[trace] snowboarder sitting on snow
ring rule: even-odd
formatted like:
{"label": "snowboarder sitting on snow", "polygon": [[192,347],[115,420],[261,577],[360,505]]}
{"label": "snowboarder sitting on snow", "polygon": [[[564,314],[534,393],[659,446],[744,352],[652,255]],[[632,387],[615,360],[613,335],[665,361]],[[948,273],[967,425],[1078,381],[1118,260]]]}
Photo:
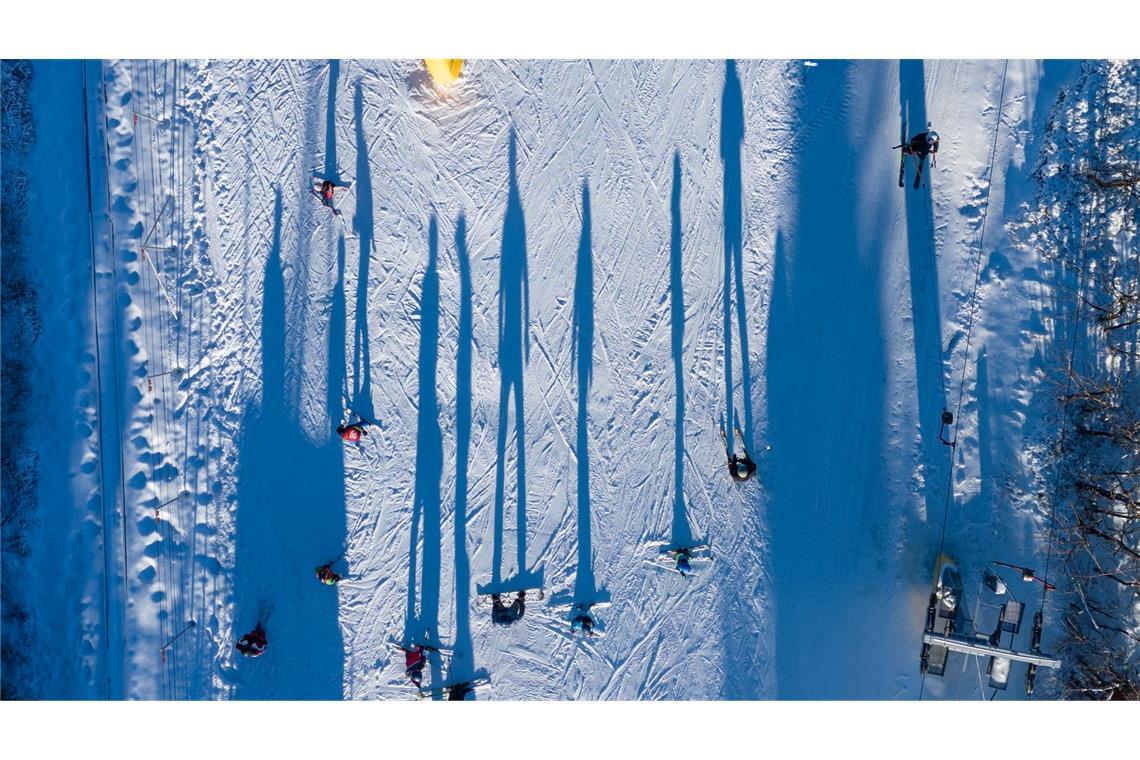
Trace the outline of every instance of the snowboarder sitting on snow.
{"label": "snowboarder sitting on snow", "polygon": [[330,564],[326,564],[316,568],[316,574],[321,583],[328,585],[335,585],[342,577],[332,571]]}
{"label": "snowboarder sitting on snow", "polygon": [[361,441],[362,436],[368,435],[361,421],[350,424],[346,423],[339,425],[336,430],[339,436],[346,441],[353,442]]}
{"label": "snowboarder sitting on snow", "polygon": [[571,624],[572,631],[581,631],[588,636],[594,636],[593,632],[594,622],[591,616],[584,611],[572,619]]}
{"label": "snowboarder sitting on snow", "polygon": [[421,686],[423,673],[427,660],[423,645],[416,645],[410,649],[404,649],[406,666],[405,673],[412,683],[418,688]]}
{"label": "snowboarder sitting on snow", "polygon": [[916,156],[920,163],[927,155],[931,155],[931,167],[936,166],[936,156],[939,144],[939,135],[930,128],[929,122],[926,131],[916,134],[903,148],[904,153]]}
{"label": "snowboarder sitting on snow", "polygon": [[258,657],[264,652],[267,646],[267,642],[262,624],[258,622],[254,630],[241,637],[234,647],[244,656],[249,657]]}
{"label": "snowboarder sitting on snow", "polygon": [[501,595],[497,593],[492,595],[493,608],[492,611],[492,619],[495,624],[506,626],[510,625],[523,617],[525,610],[525,591],[519,591],[514,602],[508,607],[501,602]]}

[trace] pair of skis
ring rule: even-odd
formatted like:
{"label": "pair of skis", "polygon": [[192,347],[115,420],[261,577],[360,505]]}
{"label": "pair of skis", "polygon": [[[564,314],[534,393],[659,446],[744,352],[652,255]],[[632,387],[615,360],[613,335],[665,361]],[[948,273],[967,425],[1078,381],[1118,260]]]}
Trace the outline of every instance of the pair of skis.
{"label": "pair of skis", "polygon": [[455,650],[449,647],[430,644],[431,638],[430,629],[425,629],[422,641],[412,640],[406,644],[391,640],[389,642],[393,647],[405,652],[413,650],[416,647],[422,647],[423,651],[436,652],[449,657],[454,655]]}
{"label": "pair of skis", "polygon": [[[745,456],[751,460],[751,453],[748,449],[747,443],[740,427],[737,423],[734,427],[735,433],[739,440]],[[720,431],[725,450],[726,459],[731,465],[731,457],[729,456],[726,432],[722,420],[720,424]],[[770,444],[760,449],[761,453],[772,450]]]}
{"label": "pair of skis", "polygon": [[[583,614],[591,616],[592,625],[586,636],[590,638],[605,638],[605,632],[599,629],[597,620],[593,618],[593,611],[608,608],[613,604],[609,601],[595,601],[593,602],[575,602],[550,605],[546,608],[553,612],[563,613],[569,615],[569,621],[572,625],[575,618]],[[581,633],[583,629],[576,629],[571,626],[571,636]]]}
{"label": "pair of skis", "polygon": [[542,600],[546,597],[542,588],[534,589],[514,589],[510,591],[478,593],[476,597],[477,601],[484,603],[491,603],[497,593],[500,597],[500,601],[506,603],[514,600],[519,591],[531,592],[535,592],[536,596],[532,599]]}
{"label": "pair of skis", "polygon": [[[702,541],[694,542],[682,547],[669,541],[652,541],[647,544],[651,548],[658,547],[658,555],[656,559],[655,566],[668,571],[687,576],[695,573],[697,569],[692,563],[712,561],[713,557],[709,543]],[[688,552],[691,565],[690,573],[686,574],[681,572],[676,566],[677,555],[683,551]]]}
{"label": "pair of skis", "polygon": [[328,181],[332,183],[334,189],[349,189],[352,185],[352,181],[340,181],[323,176],[321,173],[314,171],[312,174],[312,184],[310,191],[321,201],[322,205],[328,206],[336,217],[341,216],[341,211],[337,209],[332,199],[326,200],[321,194],[320,189],[324,182]]}
{"label": "pair of skis", "polygon": [[490,676],[482,676],[469,680],[436,686],[422,687],[418,690],[418,698],[422,700],[433,699],[443,696],[450,696],[454,689],[463,689],[468,693],[476,693],[491,684]]}
{"label": "pair of skis", "polygon": [[[742,431],[738,424],[734,424],[734,429],[736,436],[738,436],[742,447],[746,455],[748,455],[747,445]],[[726,459],[728,456],[728,448],[727,437],[722,417],[721,423],[719,427],[722,439],[726,452]]]}
{"label": "pair of skis", "polygon": [[[901,149],[900,154],[900,165],[898,179],[898,186],[902,189],[905,185],[905,172],[906,160],[908,156],[915,155],[909,151],[907,142],[903,144],[895,147],[895,149]],[[923,164],[923,160],[921,157],[916,160],[917,171],[913,184],[913,189],[918,189],[922,180]]]}

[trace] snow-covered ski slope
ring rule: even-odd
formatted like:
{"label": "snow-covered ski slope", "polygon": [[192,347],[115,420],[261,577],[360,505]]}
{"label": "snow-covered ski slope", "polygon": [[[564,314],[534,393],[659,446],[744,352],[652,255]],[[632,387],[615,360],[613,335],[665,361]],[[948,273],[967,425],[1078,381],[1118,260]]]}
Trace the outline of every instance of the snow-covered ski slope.
{"label": "snow-covered ski slope", "polygon": [[[1036,509],[1022,442],[1028,405],[1041,376],[1032,366],[1043,287],[1031,280],[1034,253],[1010,246],[1004,223],[1031,188],[1029,151],[1070,68],[1015,61],[709,62],[468,61],[456,91],[439,95],[419,62],[122,62],[102,64],[102,114],[110,242],[100,249],[115,298],[98,301],[117,328],[107,353],[122,408],[108,431],[121,438],[121,472],[106,474],[103,505],[121,503],[124,517],[103,523],[110,592],[105,606],[126,633],[123,652],[102,646],[103,665],[125,698],[413,699],[394,640],[431,638],[456,650],[432,655],[425,685],[490,674],[483,699],[917,698],[979,697],[984,676],[970,667],[923,683],[917,668],[925,604],[940,547],[968,566],[998,558],[1030,565],[1044,555],[1044,515]],[[922,190],[898,189],[895,145],[931,120],[943,138],[937,165]],[[475,588],[541,583],[548,600],[528,596],[524,619],[498,628]],[[650,542],[707,540],[714,556],[689,579],[665,570]],[[725,470],[720,425],[738,425],[759,465],[757,482],[733,484]],[[572,639],[566,613],[546,610],[549,601],[613,601],[596,613],[605,638]],[[270,644],[265,657],[243,661],[232,643],[262,619]],[[360,444],[344,444],[333,430],[351,411],[378,422]],[[336,192],[337,218],[310,193],[313,173],[353,183]],[[961,414],[955,451],[937,442],[939,413],[945,406]],[[345,578],[335,589],[317,583],[313,568],[331,559]],[[942,537],[951,467],[956,490]],[[163,649],[191,618],[197,625]]]}

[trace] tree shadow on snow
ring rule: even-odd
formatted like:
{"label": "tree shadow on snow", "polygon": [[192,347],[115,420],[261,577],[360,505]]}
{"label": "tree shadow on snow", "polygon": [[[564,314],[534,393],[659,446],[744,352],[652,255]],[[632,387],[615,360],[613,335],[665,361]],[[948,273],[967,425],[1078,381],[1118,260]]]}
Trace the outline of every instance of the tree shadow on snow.
{"label": "tree shadow on snow", "polygon": [[[343,452],[340,440],[329,432],[314,442],[300,424],[303,407],[301,368],[285,358],[304,355],[299,340],[288,341],[289,323],[299,326],[305,299],[286,299],[284,272],[304,271],[294,263],[286,265],[282,251],[282,196],[277,189],[272,243],[265,269],[262,316],[262,403],[246,410],[238,449],[236,529],[234,575],[234,640],[261,622],[265,627],[269,647],[262,658],[247,660],[231,649],[230,655],[237,664],[236,699],[341,699],[343,675],[343,644],[337,618],[337,590],[321,584],[315,579],[314,567],[343,551],[345,536]],[[339,417],[345,365],[344,247],[342,238],[337,254],[337,275],[330,304],[326,418]]]}
{"label": "tree shadow on snow", "polygon": [[[880,535],[892,518],[884,468],[887,371],[882,301],[881,252],[872,240],[861,239],[857,222],[858,164],[849,160],[859,147],[852,143],[844,99],[831,96],[849,84],[852,63],[822,62],[804,78],[796,120],[824,119],[834,139],[820,141],[797,153],[798,190],[792,235],[777,234],[767,345],[767,422],[773,451],[767,479],[771,585],[775,604],[775,665],[780,699],[886,697],[897,684],[879,652],[893,642],[891,607],[903,603],[883,593],[884,580],[874,564],[880,544],[893,538]],[[889,70],[884,63],[877,78],[866,80],[871,87],[889,88]],[[881,633],[882,648],[861,647],[868,629]]]}

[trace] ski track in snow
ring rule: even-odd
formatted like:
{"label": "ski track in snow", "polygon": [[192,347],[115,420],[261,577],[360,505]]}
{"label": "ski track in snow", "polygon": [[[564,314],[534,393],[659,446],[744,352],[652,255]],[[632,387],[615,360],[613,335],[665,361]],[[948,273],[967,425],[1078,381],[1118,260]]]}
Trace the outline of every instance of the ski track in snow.
{"label": "ski track in snow", "polygon": [[[1002,249],[1025,271],[1034,256],[1006,242],[1007,192],[1027,192],[1022,139],[1041,122],[1060,79],[1020,63],[1001,62],[697,62],[469,61],[455,91],[440,96],[416,61],[114,62],[102,64],[110,236],[101,265],[112,289],[122,462],[103,492],[126,516],[103,526],[119,594],[109,602],[123,619],[122,695],[134,698],[411,698],[394,641],[430,636],[457,649],[453,657],[431,654],[432,684],[490,673],[492,699],[915,698],[920,634],[951,469],[957,492],[946,547],[981,563],[998,550],[1028,561],[1041,548],[1030,474],[1019,463],[1021,424],[1038,377],[1029,371],[1034,339],[1018,329],[1001,280],[987,276],[971,302],[976,257]],[[596,613],[605,638],[571,639],[567,615],[530,596],[523,620],[496,628],[474,586],[542,571],[547,596],[614,602]],[[894,186],[900,116],[914,134],[929,118],[944,137],[938,167],[920,192]],[[708,538],[715,558],[690,579],[665,570],[647,541]],[[726,475],[718,423],[728,413],[759,463],[758,482],[735,486]],[[936,441],[938,412],[955,401],[964,366],[966,391],[954,457]],[[262,619],[270,642],[266,657],[243,661],[232,643]],[[378,422],[360,444],[342,444],[333,430],[352,410]],[[925,687],[932,696],[977,696],[980,681],[969,671]],[[313,172],[353,183],[336,191],[337,218],[310,193]],[[333,558],[346,579],[334,589],[316,583],[312,569]],[[962,355],[970,309],[977,309],[970,353]],[[984,249],[977,240],[982,213],[988,214]],[[1030,286],[1013,304],[1042,298]]]}

